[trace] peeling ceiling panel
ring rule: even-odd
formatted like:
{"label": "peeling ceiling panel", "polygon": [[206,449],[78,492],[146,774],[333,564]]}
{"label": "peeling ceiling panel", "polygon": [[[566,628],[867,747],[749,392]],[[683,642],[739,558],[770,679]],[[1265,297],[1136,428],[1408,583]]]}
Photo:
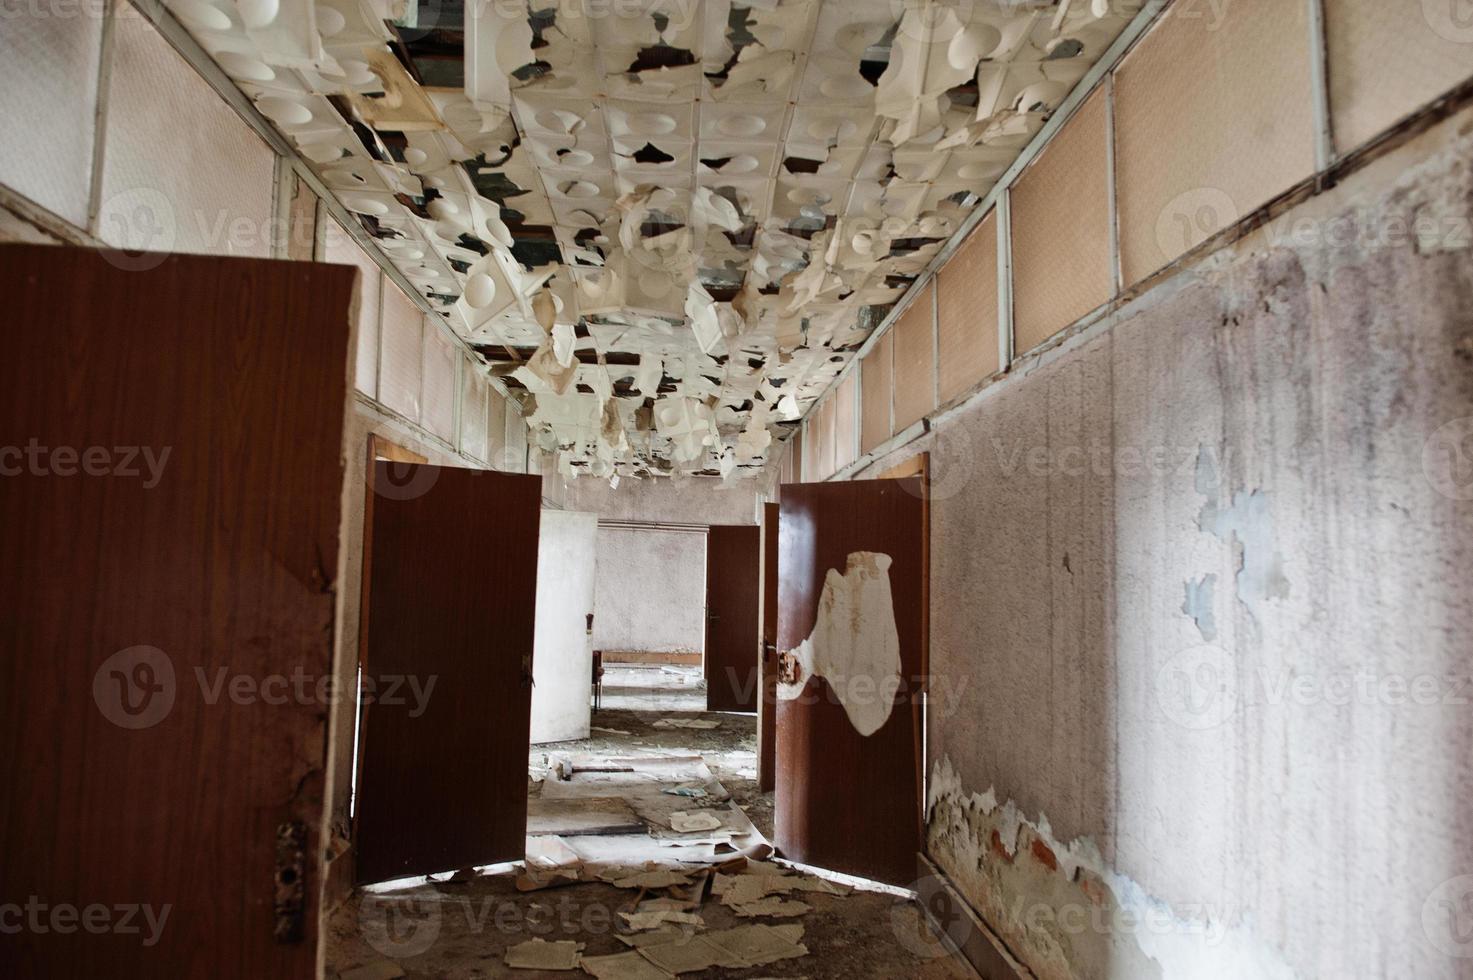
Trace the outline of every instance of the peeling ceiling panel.
{"label": "peeling ceiling panel", "polygon": [[633,0],[587,8],[545,0],[487,3],[342,0],[238,6],[226,0],[164,0],[172,11],[303,154],[422,296],[525,404],[526,437],[566,476],[757,475],[878,324],[1135,12],[1133,5],[1027,0],[748,0]]}

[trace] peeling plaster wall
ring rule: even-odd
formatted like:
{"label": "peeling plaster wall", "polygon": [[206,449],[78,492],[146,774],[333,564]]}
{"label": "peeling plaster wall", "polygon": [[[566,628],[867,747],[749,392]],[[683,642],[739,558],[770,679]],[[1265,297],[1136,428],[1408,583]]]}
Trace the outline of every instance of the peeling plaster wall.
{"label": "peeling plaster wall", "polygon": [[704,650],[705,609],[706,541],[705,531],[601,526],[598,531],[596,571],[594,650],[649,653],[698,653]]}
{"label": "peeling plaster wall", "polygon": [[1116,315],[1034,358],[937,423],[925,439],[871,466],[873,474],[924,448],[933,455],[929,848],[942,869],[1039,977],[1467,977],[1473,881],[1473,759],[1473,593],[1466,580],[1473,553],[1473,113],[1463,112],[1154,289]]}

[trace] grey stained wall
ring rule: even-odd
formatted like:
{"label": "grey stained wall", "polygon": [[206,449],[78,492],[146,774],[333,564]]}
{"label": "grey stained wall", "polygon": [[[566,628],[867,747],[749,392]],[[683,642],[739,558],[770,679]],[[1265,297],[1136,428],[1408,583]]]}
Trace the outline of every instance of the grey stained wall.
{"label": "grey stained wall", "polygon": [[1039,977],[1466,976],[1466,900],[1473,886],[1473,772],[1473,350],[1473,114],[1463,113],[1151,291],[1122,312],[1040,357],[1027,358],[916,444],[870,467],[873,473],[922,448],[933,453],[930,851],[971,902]]}
{"label": "grey stained wall", "polygon": [[704,629],[706,538],[704,527],[695,530],[602,526],[598,530],[594,648],[606,651],[653,653],[698,653],[704,650]]}

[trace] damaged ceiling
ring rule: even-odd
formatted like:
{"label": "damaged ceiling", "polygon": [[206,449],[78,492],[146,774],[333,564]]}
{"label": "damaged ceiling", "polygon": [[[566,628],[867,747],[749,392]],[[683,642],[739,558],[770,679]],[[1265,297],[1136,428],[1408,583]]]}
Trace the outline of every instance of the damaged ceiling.
{"label": "damaged ceiling", "polygon": [[552,453],[566,475],[757,474],[786,430],[807,411],[1140,5],[1106,0],[504,0],[166,0],[166,5],[308,161],[394,264],[522,402],[532,442]]}

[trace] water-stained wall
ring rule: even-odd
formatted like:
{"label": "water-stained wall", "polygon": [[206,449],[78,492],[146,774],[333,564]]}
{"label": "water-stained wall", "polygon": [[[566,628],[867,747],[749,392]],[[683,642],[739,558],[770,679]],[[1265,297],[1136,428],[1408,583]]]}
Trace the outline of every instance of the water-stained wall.
{"label": "water-stained wall", "polygon": [[876,473],[918,449],[930,450],[933,467],[929,852],[1010,949],[1040,977],[1465,976],[1473,941],[1473,593],[1473,265],[1473,113],[1465,111],[1153,289],[1112,317],[1033,358],[936,423],[928,437],[870,467]]}

